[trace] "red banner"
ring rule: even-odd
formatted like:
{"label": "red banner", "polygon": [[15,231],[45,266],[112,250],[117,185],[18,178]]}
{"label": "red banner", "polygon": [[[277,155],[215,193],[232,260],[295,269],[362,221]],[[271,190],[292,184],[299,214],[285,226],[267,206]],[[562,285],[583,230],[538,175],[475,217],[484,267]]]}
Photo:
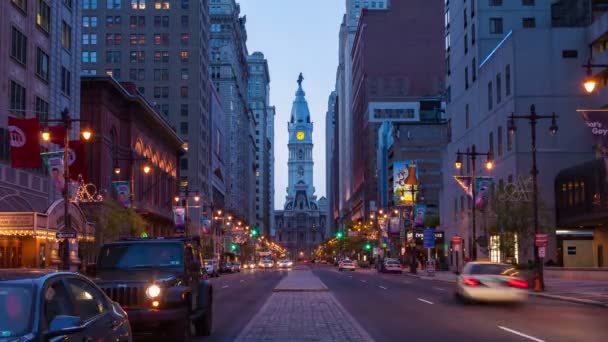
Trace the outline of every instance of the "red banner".
{"label": "red banner", "polygon": [[57,126],[53,126],[49,127],[49,131],[51,135],[50,143],[51,142],[62,146],[64,145],[65,131],[65,127],[60,125],[55,125]]}
{"label": "red banner", "polygon": [[86,157],[85,143],[79,139],[75,141],[70,141],[69,148],[69,157],[68,161],[69,165],[70,177],[72,179],[77,180],[79,175],[82,175],[83,179],[87,180]]}
{"label": "red banner", "polygon": [[8,127],[10,134],[11,156],[11,166],[14,168],[41,168],[40,148],[39,135],[40,130],[38,118],[24,119],[9,117],[8,122]]}

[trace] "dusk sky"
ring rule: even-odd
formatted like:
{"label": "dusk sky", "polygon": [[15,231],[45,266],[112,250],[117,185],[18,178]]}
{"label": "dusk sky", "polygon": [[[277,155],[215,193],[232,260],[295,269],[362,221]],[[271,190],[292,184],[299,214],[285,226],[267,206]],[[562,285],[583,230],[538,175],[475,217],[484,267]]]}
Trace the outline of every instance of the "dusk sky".
{"label": "dusk sky", "polygon": [[317,197],[325,196],[326,190],[325,172],[326,168],[325,153],[325,116],[328,104],[328,98],[335,85],[335,78],[338,59],[338,37],[340,25],[345,9],[345,0],[240,0],[242,14],[247,16],[246,26],[248,37],[247,44],[249,54],[260,50],[268,60],[270,72],[270,104],[276,106],[275,127],[275,209],[282,209],[284,204],[288,179],[287,171],[288,151],[287,147],[288,137],[287,124],[289,120],[292,103],[295,97],[298,76],[301,71],[305,79],[303,85],[314,125],[313,139],[314,145],[314,180]]}

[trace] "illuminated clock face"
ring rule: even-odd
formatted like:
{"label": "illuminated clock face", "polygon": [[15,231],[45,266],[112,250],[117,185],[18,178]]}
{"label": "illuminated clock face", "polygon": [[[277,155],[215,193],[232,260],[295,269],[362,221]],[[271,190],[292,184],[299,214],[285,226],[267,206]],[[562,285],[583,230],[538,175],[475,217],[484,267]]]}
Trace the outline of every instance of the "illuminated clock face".
{"label": "illuminated clock face", "polygon": [[296,133],[296,136],[297,140],[303,140],[305,137],[305,133],[301,131],[300,131]]}

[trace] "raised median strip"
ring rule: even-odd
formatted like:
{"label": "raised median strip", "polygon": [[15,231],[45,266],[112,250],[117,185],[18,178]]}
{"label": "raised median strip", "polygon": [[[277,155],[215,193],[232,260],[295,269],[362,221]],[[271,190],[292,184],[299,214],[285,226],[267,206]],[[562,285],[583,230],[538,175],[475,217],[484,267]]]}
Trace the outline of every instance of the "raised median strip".
{"label": "raised median strip", "polygon": [[328,291],[327,286],[307,268],[305,269],[299,269],[289,272],[273,290],[273,292],[324,292]]}

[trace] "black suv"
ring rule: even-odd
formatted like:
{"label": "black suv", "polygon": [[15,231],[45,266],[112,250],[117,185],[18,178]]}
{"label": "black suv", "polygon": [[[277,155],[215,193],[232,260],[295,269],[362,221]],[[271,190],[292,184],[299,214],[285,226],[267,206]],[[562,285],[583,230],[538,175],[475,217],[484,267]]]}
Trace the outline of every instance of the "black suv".
{"label": "black suv", "polygon": [[107,295],[122,306],[127,313],[134,332],[146,332],[159,331],[166,332],[171,341],[189,340],[193,336],[207,336],[211,334],[212,326],[212,314],[213,290],[201,266],[202,255],[199,238],[171,238],[130,239],[113,242],[103,245],[99,254],[96,265],[90,274],[95,282],[105,291]]}

